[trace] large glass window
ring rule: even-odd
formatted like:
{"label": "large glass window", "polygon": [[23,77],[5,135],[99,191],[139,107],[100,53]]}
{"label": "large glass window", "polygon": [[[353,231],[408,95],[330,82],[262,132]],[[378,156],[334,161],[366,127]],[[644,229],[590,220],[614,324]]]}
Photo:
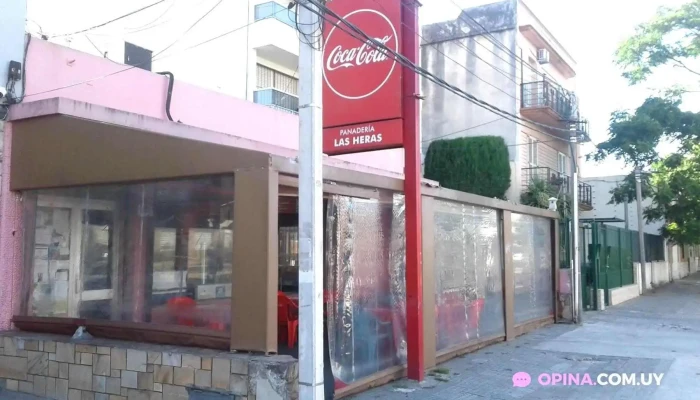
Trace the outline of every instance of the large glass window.
{"label": "large glass window", "polygon": [[440,200],[436,200],[434,217],[435,237],[434,251],[437,351],[504,334],[504,312],[502,288],[502,275],[501,238],[496,210]]}
{"label": "large glass window", "polygon": [[25,216],[27,248],[31,250],[26,259],[32,271],[32,280],[26,285],[28,304],[27,315],[154,323],[197,327],[223,331],[229,331],[232,265],[233,175],[128,185],[84,187],[24,192],[28,203]]}
{"label": "large glass window", "polygon": [[553,315],[554,309],[551,227],[551,220],[544,218],[512,213],[512,235],[513,241],[512,248],[514,275],[514,317],[516,324],[518,324]]}

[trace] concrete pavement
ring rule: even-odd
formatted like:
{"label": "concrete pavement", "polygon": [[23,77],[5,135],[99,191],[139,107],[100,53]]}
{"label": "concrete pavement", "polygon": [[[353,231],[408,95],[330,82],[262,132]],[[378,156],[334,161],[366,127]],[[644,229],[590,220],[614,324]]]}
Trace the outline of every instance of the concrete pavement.
{"label": "concrete pavement", "polygon": [[[443,374],[428,377],[422,385],[405,380],[394,382],[353,397],[357,400],[381,399],[386,400],[547,399],[584,399],[595,398],[618,399],[684,399],[697,397],[700,392],[700,273],[657,289],[654,293],[640,297],[602,312],[586,312],[583,326],[553,325],[523,336],[511,342],[498,344],[440,365]],[[664,373],[660,385],[602,385],[597,381],[599,374],[644,373],[647,380],[649,373]],[[537,381],[542,373],[544,383],[555,374],[579,374],[580,379],[588,373],[595,385],[542,385]],[[527,372],[533,381],[526,387],[513,387],[512,377],[517,372]],[[601,375],[602,383],[616,382],[611,375]]]}

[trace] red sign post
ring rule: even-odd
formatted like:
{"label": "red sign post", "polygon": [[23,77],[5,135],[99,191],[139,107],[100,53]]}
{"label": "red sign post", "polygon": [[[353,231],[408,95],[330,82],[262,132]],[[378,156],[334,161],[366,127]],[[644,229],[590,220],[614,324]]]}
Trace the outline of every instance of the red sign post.
{"label": "red sign post", "polygon": [[[422,296],[422,281],[421,168],[419,129],[419,95],[418,76],[412,68],[403,66],[383,49],[378,49],[371,43],[348,34],[349,28],[331,17],[332,23],[325,21],[323,58],[324,64],[323,110],[324,133],[323,153],[334,155],[403,147],[405,155],[405,177],[404,186],[406,210],[406,304],[408,372],[409,379],[422,380],[424,376]],[[391,50],[402,54],[414,64],[418,64],[418,9],[419,3],[415,0],[332,0],[327,6],[345,20]]]}

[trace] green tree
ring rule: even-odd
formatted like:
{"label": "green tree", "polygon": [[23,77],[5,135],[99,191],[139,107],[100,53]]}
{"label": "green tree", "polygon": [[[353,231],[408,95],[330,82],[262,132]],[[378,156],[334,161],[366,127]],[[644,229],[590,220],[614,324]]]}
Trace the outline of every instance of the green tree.
{"label": "green tree", "polygon": [[638,26],[634,35],[623,42],[616,52],[617,64],[623,68],[623,76],[627,78],[632,85],[645,80],[652,74],[657,67],[670,64],[683,69],[700,78],[700,71],[688,63],[700,54],[700,0],[694,0],[677,8],[662,7],[651,21]]}
{"label": "green tree", "polygon": [[666,158],[655,165],[653,170],[652,183],[655,188],[652,205],[645,210],[645,217],[649,220],[665,220],[665,224],[662,229],[662,234],[677,243],[686,244],[696,244],[700,242],[700,145],[695,145],[684,154],[675,154]]}
{"label": "green tree", "polygon": [[[652,98],[646,100],[634,113],[624,112],[613,113],[610,126],[608,140],[599,144],[597,151],[588,156],[598,162],[610,157],[625,161],[627,165],[646,168],[651,168],[651,175],[645,174],[643,181],[643,198],[651,197],[653,204],[644,211],[648,221],[665,220],[665,225],[660,233],[677,243],[691,244],[700,243],[700,197],[696,201],[693,196],[700,196],[700,172],[697,167],[700,163],[700,149],[697,144],[700,137],[700,114],[681,110],[679,98]],[[630,174],[619,186],[611,191],[611,203],[622,203],[628,197],[631,201],[636,199],[634,175]],[[673,140],[678,144],[678,151],[664,158],[658,155],[657,146],[662,139]]]}

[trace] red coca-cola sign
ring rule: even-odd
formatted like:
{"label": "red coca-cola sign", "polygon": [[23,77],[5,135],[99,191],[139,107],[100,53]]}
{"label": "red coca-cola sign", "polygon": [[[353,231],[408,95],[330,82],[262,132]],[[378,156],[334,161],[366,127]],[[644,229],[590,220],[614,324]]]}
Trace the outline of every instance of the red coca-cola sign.
{"label": "red coca-cola sign", "polygon": [[[340,132],[350,132],[354,127],[367,123],[401,118],[402,87],[401,82],[401,66],[392,56],[369,41],[348,35],[349,28],[329,17],[334,23],[326,22],[324,29],[325,44],[323,53],[324,73],[323,110],[324,128],[337,128],[324,130],[324,135],[335,136],[331,139],[324,136],[324,151],[328,154],[337,154],[397,147],[402,145],[395,140],[387,141],[382,139],[402,137],[400,124],[381,124],[399,130],[372,137],[370,142],[363,141],[354,147],[352,140],[341,140]],[[334,0],[327,4],[335,13],[393,51],[401,52],[401,0]],[[330,143],[350,143],[346,146],[334,146],[330,148],[325,145]]]}

